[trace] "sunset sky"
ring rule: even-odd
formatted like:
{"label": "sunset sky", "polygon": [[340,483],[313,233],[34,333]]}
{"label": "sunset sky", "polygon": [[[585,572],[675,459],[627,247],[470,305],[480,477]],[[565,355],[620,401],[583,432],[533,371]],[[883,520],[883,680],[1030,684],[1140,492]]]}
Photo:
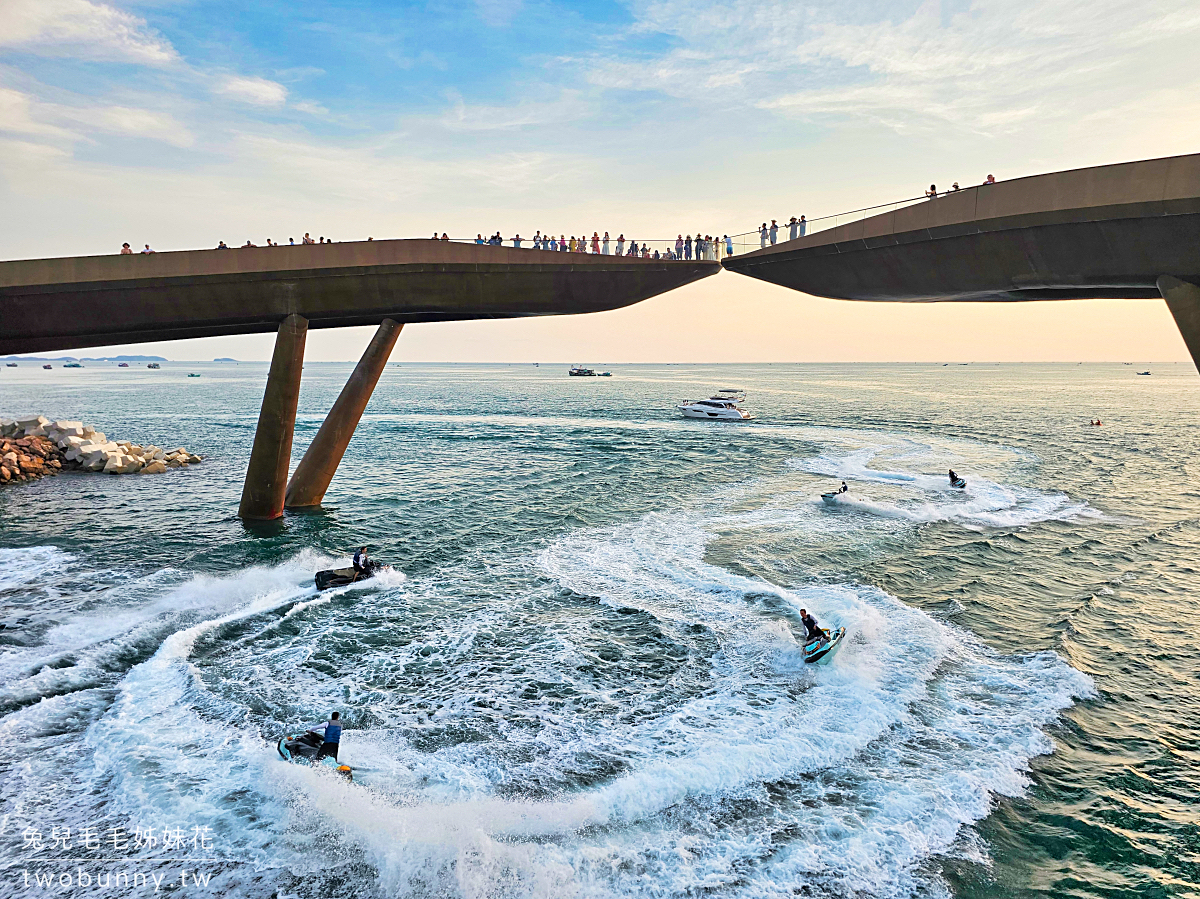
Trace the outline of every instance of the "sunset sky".
{"label": "sunset sky", "polygon": [[[165,251],[323,235],[340,240],[449,234],[618,231],[644,239],[747,231],[764,219],[822,215],[919,194],[931,181],[943,186],[1200,150],[1200,4],[1190,1],[1043,0],[1039,2],[696,2],[584,3],[496,0],[455,3],[0,0],[0,259],[115,253],[124,241]],[[628,309],[574,318],[408,326],[397,347],[395,360],[550,361],[1181,360],[1189,357],[1163,304],[1158,301],[905,305],[832,302],[726,273]],[[268,358],[270,335],[143,344],[132,351],[179,359]],[[371,331],[347,329],[310,334],[309,360],[356,359]]]}

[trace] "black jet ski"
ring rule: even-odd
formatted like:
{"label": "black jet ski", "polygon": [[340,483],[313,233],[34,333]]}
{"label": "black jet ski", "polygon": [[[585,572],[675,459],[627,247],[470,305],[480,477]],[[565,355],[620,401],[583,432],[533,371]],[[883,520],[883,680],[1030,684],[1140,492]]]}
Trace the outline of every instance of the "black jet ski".
{"label": "black jet ski", "polygon": [[323,590],[328,588],[345,586],[372,578],[380,570],[385,567],[371,561],[367,570],[359,572],[352,567],[319,571],[315,575],[315,584],[318,590]]}
{"label": "black jet ski", "polygon": [[347,765],[340,764],[331,755],[318,760],[317,756],[323,741],[323,735],[311,730],[299,735],[285,735],[277,741],[277,750],[284,760],[301,764],[319,765],[333,769],[348,780],[352,780],[352,769]]}
{"label": "black jet ski", "polygon": [[958,477],[950,482],[952,487],[959,489],[962,489],[966,487],[966,481],[962,477]]}
{"label": "black jet ski", "polygon": [[846,633],[845,627],[840,627],[829,632],[829,637],[813,639],[804,646],[805,663],[821,663],[828,662],[840,647]]}

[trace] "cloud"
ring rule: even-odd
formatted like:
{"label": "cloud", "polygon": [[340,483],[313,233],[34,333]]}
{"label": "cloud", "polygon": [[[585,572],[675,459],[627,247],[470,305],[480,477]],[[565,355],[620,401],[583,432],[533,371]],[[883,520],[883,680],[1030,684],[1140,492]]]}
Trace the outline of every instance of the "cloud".
{"label": "cloud", "polygon": [[0,47],[44,55],[160,66],[177,61],[178,55],[170,43],[147,27],[145,20],[102,3],[94,3],[89,0],[3,0],[0,4]]}
{"label": "cloud", "polygon": [[487,24],[494,27],[507,27],[521,11],[523,4],[523,0],[475,0],[476,9],[481,19]]}
{"label": "cloud", "polygon": [[[1200,6],[1189,0],[1151,0],[1132,9],[1125,0],[1043,0],[1018,4],[1007,0],[977,0],[961,5],[927,0],[909,14],[881,16],[877,5],[852,1],[832,7],[827,4],[741,0],[698,8],[687,0],[656,0],[631,8],[636,20],[627,33],[631,41],[652,33],[670,37],[669,49],[658,53],[617,52],[594,56],[584,70],[588,81],[603,88],[652,91],[711,103],[715,107],[752,107],[800,117],[863,118],[900,130],[949,124],[983,132],[1014,130],[1040,118],[1069,116],[1108,105],[1115,95],[1136,95],[1158,76],[1147,72],[1161,46],[1174,40],[1183,54],[1200,36]],[[1200,71],[1194,68],[1182,78],[1200,83]]]}
{"label": "cloud", "polygon": [[461,97],[454,94],[452,106],[441,118],[441,124],[449,130],[458,131],[488,131],[516,129],[531,126],[542,126],[576,120],[586,117],[591,111],[578,91],[564,90],[558,99],[550,101],[524,101],[516,104],[495,106],[474,105],[468,106]]}
{"label": "cloud", "polygon": [[263,78],[242,76],[224,76],[213,89],[217,94],[248,104],[266,107],[280,107],[285,104],[288,96],[287,88],[281,84]]}
{"label": "cloud", "polygon": [[75,106],[43,102],[32,96],[12,89],[0,87],[0,132],[39,137],[51,143],[74,143],[96,132],[151,139],[182,147],[191,146],[195,137],[169,113],[123,106]]}

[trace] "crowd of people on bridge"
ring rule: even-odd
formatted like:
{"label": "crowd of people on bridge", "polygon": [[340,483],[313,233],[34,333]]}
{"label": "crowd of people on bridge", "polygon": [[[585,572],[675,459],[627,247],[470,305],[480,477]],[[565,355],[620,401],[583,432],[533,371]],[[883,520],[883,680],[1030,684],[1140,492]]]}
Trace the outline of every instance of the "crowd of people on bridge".
{"label": "crowd of people on bridge", "polygon": [[[732,239],[728,236],[678,234],[673,246],[653,248],[646,242],[641,243],[620,233],[614,240],[608,231],[602,235],[596,230],[591,237],[542,234],[539,229],[530,240],[517,235],[505,239],[499,231],[485,239],[480,232],[474,241],[478,245],[502,246],[509,241],[514,248],[521,248],[528,244],[529,248],[542,251],[578,253],[672,260],[699,260],[718,261],[724,255],[733,254]],[[444,234],[439,238],[434,239],[449,239]]]}

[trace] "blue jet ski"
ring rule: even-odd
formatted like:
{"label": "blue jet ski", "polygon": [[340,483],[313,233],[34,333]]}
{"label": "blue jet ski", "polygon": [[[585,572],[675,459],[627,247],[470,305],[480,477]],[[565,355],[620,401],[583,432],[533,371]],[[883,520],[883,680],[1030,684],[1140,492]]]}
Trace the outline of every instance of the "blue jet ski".
{"label": "blue jet ski", "polygon": [[809,641],[804,647],[805,663],[825,663],[835,655],[844,639],[846,631],[843,626],[829,632],[829,638],[819,638]]}
{"label": "blue jet ski", "polygon": [[951,486],[958,489],[962,489],[966,487],[966,481],[962,477],[958,477],[951,481]]}
{"label": "blue jet ski", "polygon": [[302,764],[317,765],[330,768],[343,776],[348,780],[353,780],[351,766],[340,764],[334,757],[328,756],[318,760],[317,756],[323,741],[323,734],[311,730],[299,735],[287,735],[280,737],[277,743],[277,749],[281,757],[286,761]]}

